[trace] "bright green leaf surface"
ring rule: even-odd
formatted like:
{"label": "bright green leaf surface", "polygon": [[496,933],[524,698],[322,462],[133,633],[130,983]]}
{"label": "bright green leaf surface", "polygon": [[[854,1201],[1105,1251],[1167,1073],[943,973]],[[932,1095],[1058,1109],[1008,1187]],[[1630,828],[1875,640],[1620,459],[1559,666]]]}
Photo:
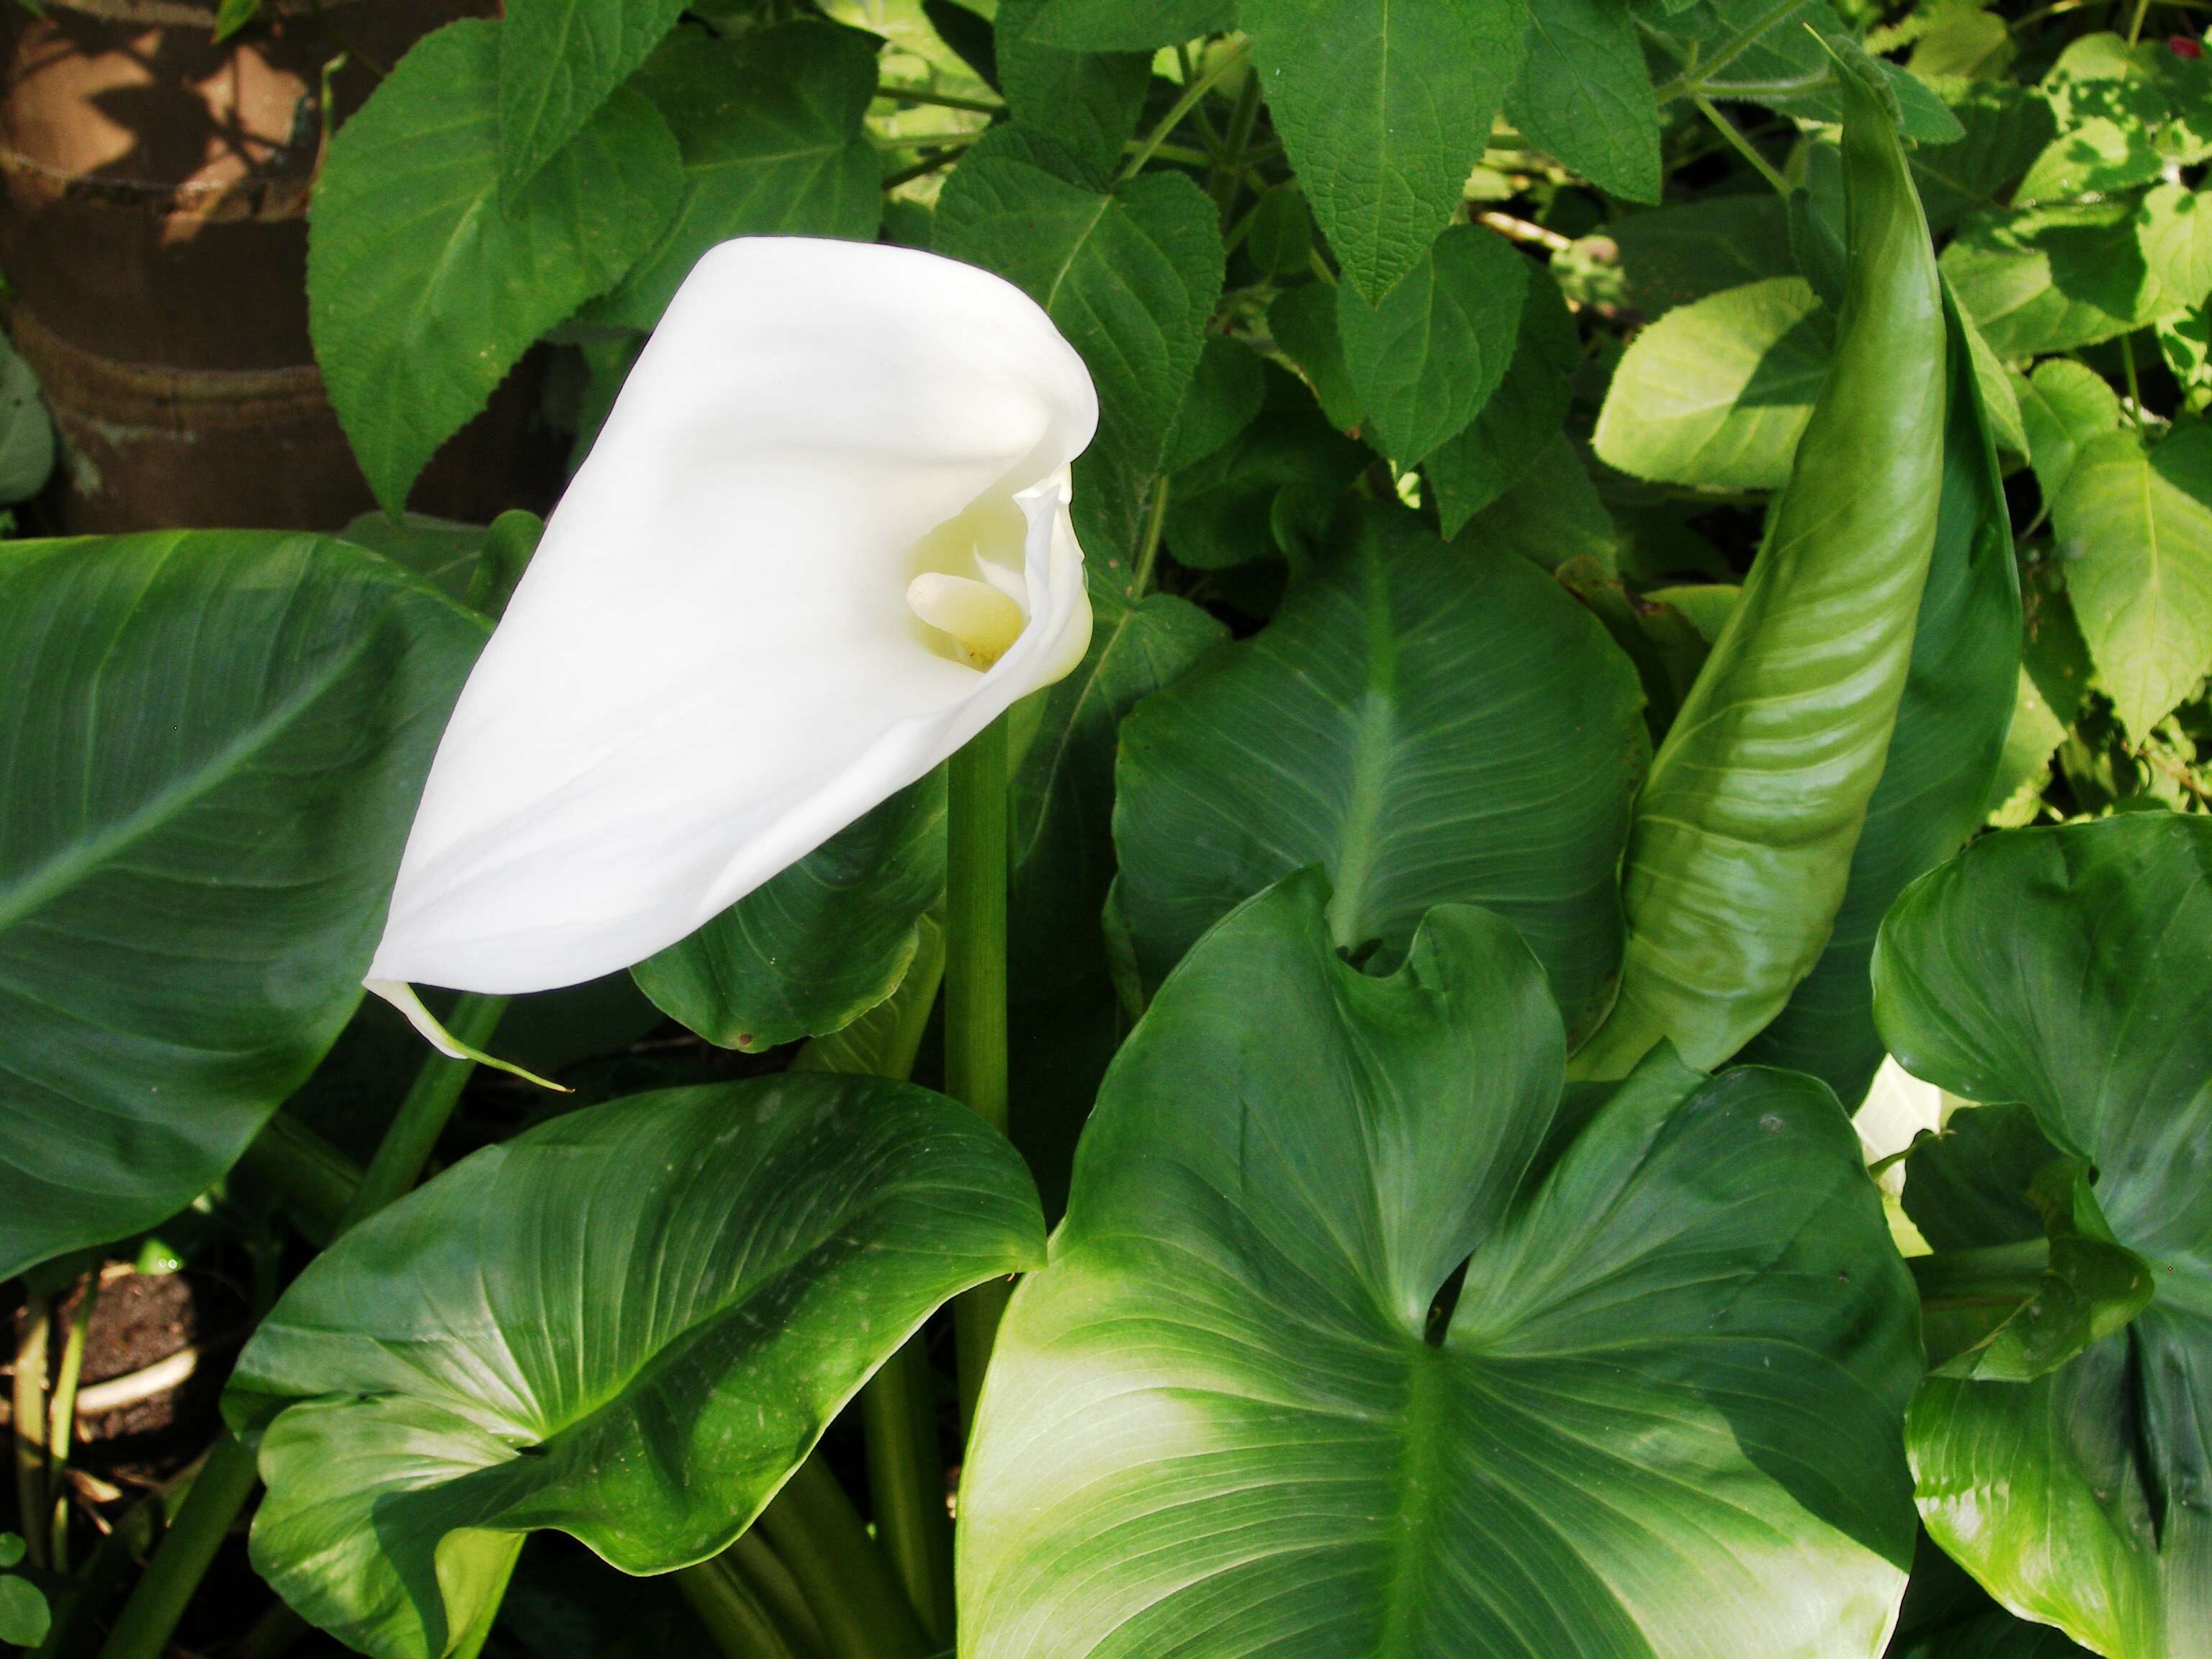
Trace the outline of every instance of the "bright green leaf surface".
{"label": "bright green leaf surface", "polygon": [[1431,905],[1454,901],[1485,903],[1520,927],[1547,967],[1571,1026],[1584,1030],[1604,1007],[1618,960],[1620,926],[1615,876],[1631,796],[1648,757],[1636,677],[1591,617],[1527,562],[1441,546],[1405,516],[1365,516],[1328,568],[1293,588],[1272,624],[1139,707],[1122,727],[1114,830],[1122,866],[1115,892],[1146,984],[1155,987],[1204,930],[1253,893],[1307,864],[1322,864],[1335,885],[1329,915],[1340,946],[1379,943],[1394,961]]}
{"label": "bright green leaf surface", "polygon": [[1658,112],[1631,7],[1622,0],[1539,0],[1527,8],[1525,56],[1505,96],[1505,109],[1513,124],[1528,140],[1610,193],[1641,202],[1657,202],[1661,185]]}
{"label": "bright green leaf surface", "polygon": [[44,1595],[36,1586],[22,1577],[11,1576],[0,1578],[0,1642],[33,1650],[45,1640],[52,1622],[51,1611]]}
{"label": "bright green leaf surface", "polygon": [[1583,359],[1581,337],[1556,282],[1541,268],[1531,270],[1511,357],[1504,378],[1470,426],[1435,449],[1425,463],[1425,474],[1435,488],[1441,531],[1447,538],[1519,481],[1558,434],[1570,404],[1572,376]]}
{"label": "bright green leaf surface", "polygon": [[1968,222],[1942,256],[1942,272],[1994,350],[2006,360],[2018,360],[2107,340],[2150,319],[2156,309],[2145,310],[2150,281],[2133,204],[2124,199],[2077,207],[2036,209],[1989,216]]}
{"label": "bright green leaf surface", "polygon": [[520,192],[562,147],[577,136],[673,27],[684,10],[683,0],[507,0],[498,36],[497,112],[501,188],[510,195]]}
{"label": "bright green leaf surface", "polygon": [[2193,192],[2179,185],[2165,184],[2149,191],[2138,208],[2138,236],[2147,269],[2146,291],[2138,313],[2148,317],[2162,317],[2200,306],[2212,292],[2212,197]]}
{"label": "bright green leaf surface", "polygon": [[172,532],[104,540],[13,543],[0,551],[0,676],[11,715],[0,742],[0,792],[13,805],[0,821],[0,1274],[159,1222],[219,1177],[334,1041],[355,1006],[431,753],[487,628],[384,561],[334,539],[270,532]]}
{"label": "bright green leaf surface", "polygon": [[1055,137],[1093,167],[1110,172],[1119,164],[1124,147],[1136,126],[1151,78],[1152,60],[1149,52],[1080,53],[1039,40],[1033,30],[1049,0],[1000,0],[994,34],[999,81],[1014,118]]}
{"label": "bright green leaf surface", "polygon": [[501,24],[470,19],[452,24],[417,44],[331,142],[313,210],[307,273],[311,334],[334,408],[380,501],[396,511],[435,449],[473,416],[530,344],[587,300],[610,289],[656,238],[676,210],[683,185],[679,152],[665,124],[642,96],[619,88],[526,188],[501,200],[495,143]]}
{"label": "bright green leaf surface", "polygon": [[13,349],[0,344],[0,505],[21,501],[38,493],[52,471],[56,450],[53,425],[30,368]]}
{"label": "bright green leaf surface", "polygon": [[[1896,1426],[1917,1359],[1911,1293],[1845,1119],[1816,1082],[1751,1069],[1712,1083],[1662,1057],[1601,1101],[1553,1160],[1579,1114],[1561,1106],[1563,1034],[1538,963],[1497,916],[1458,905],[1431,911],[1397,974],[1369,978],[1336,956],[1325,882],[1305,874],[1255,899],[1206,938],[1163,989],[1109,1076],[1048,1267],[1019,1286],[998,1343],[960,1498],[964,1659],[1178,1654],[1192,1659],[1872,1659],[1892,1621],[1913,1537]],[[1431,1308],[1462,1261],[1466,1279],[1443,1319]]]}
{"label": "bright green leaf surface", "polygon": [[634,966],[633,977],[654,1004],[692,1030],[724,1048],[756,1051],[841,1029],[892,994],[915,954],[921,918],[942,895],[945,868],[945,787],[939,773],[882,803],[687,938]]}
{"label": "bright green leaf surface", "polygon": [[1619,1001],[1578,1064],[1590,1076],[1617,1076],[1664,1038],[1693,1064],[1717,1066],[1768,1024],[1820,958],[1845,892],[1854,846],[1881,772],[1911,658],[1912,635],[1936,532],[1942,467],[1947,328],[1934,258],[1901,152],[1880,99],[1854,76],[1846,76],[1845,174],[1852,182],[1850,278],[1833,363],[1739,600],[1663,744],[1640,795],[1622,883],[1630,932]]}
{"label": "bright green leaf surface", "polygon": [[720,241],[744,234],[805,235],[871,241],[881,219],[882,161],[861,127],[878,78],[875,42],[857,32],[802,21],[721,41],[690,28],[672,38],[637,75],[632,88],[652,100],[674,131],[682,156],[684,186],[674,218],[615,291],[593,310],[594,320],[649,330],[700,256]]}
{"label": "bright green leaf surface", "polygon": [[2013,714],[2021,675],[2021,608],[2003,486],[1966,342],[1954,312],[1950,316],[1949,376],[1942,488],[1935,544],[1913,632],[1909,671],[1881,775],[1854,849],[1844,899],[1820,958],[1775,1020],[1747,1048],[1743,1059],[1820,1076],[1850,1109],[1862,1101],[1887,1052],[1873,1021],[1869,965],[1881,920],[1906,884],[1954,853],[1980,823]]}
{"label": "bright green leaf surface", "polygon": [[2084,365],[2060,358],[2041,363],[2015,387],[2032,467],[2045,502],[2056,502],[2082,449],[2100,436],[2118,431],[2123,420],[2118,398],[2107,381]]}
{"label": "bright green leaf surface", "polygon": [[1834,321],[1802,278],[1785,276],[1724,291],[1670,312],[1636,336],[1614,373],[1594,437],[1598,454],[1608,464],[1639,477],[1717,489],[1771,489],[1788,482],[1794,455],[1832,362]]}
{"label": "bright green leaf surface", "polygon": [[1378,301],[1414,268],[1451,215],[1470,171],[1483,154],[1501,97],[1519,59],[1524,15],[1519,0],[1241,0],[1238,20],[1250,33],[1269,111],[1283,137],[1308,203],[1352,285],[1370,302]]}
{"label": "bright green leaf surface", "polygon": [[1516,350],[1518,324],[1528,287],[1528,263],[1498,234],[1470,224],[1446,228],[1422,259],[1374,307],[1347,283],[1337,286],[1337,319],[1347,372],[1378,447],[1405,467],[1415,465],[1469,425],[1496,391]]}
{"label": "bright green leaf surface", "polygon": [[254,1565],[297,1609],[350,1645],[383,1659],[428,1659],[447,1650],[483,1607],[517,1534],[550,1527],[572,1533],[623,1571],[659,1572],[704,1559],[735,1538],[805,1455],[838,1408],[939,1303],[968,1285],[1029,1266],[1042,1252],[1041,1221],[1029,1176],[1006,1141],[956,1103],[900,1082],[813,1073],[647,1095],[571,1114],[476,1154],[350,1232],[295,1280],[243,1352],[225,1401],[234,1425],[263,1428],[259,1466],[269,1487],[252,1535]]}
{"label": "bright green leaf surface", "polygon": [[2132,434],[2112,434],[2083,447],[2054,508],[2059,555],[2072,605],[2100,678],[2129,731],[2141,739],[2212,670],[2212,429],[2193,422],[2177,428],[2148,453]]}
{"label": "bright green leaf surface", "polygon": [[2097,823],[2004,833],[1978,843],[1908,890],[1884,927],[1875,963],[1878,1021],[1892,1048],[1913,1073],[1972,1101],[2021,1103],[2056,1151],[2096,1170],[2095,1197],[2116,1240],[2150,1263],[2155,1295],[2124,1333],[2029,1384],[1929,1379],[1915,1401],[1908,1431],[1923,1520],[1937,1540],[2014,1613],[2051,1623],[2112,1659],[2173,1659],[2197,1652],[2212,1622],[2212,820],[2133,812]]}
{"label": "bright green leaf surface", "polygon": [[998,271],[1033,295],[1085,359],[1098,391],[1101,413],[1098,437],[1075,465],[1077,526],[1092,558],[1105,559],[1133,544],[1148,489],[1165,456],[1167,441],[1202,349],[1206,321],[1221,287],[1225,260],[1212,204],[1191,180],[1177,173],[1150,173],[1109,191],[1069,153],[1022,128],[1004,126],[973,147],[944,191],[936,214],[936,251]]}

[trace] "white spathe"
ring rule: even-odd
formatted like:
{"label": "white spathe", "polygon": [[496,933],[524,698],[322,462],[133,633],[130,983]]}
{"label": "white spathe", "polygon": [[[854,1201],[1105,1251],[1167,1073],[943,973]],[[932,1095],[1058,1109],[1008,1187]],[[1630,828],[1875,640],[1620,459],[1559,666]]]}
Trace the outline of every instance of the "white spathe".
{"label": "white spathe", "polygon": [[431,769],[368,981],[453,1053],[407,988],[410,981],[494,994],[555,988],[624,968],[678,941],[950,756],[1019,698],[1063,677],[1080,661],[1091,630],[1081,556],[1068,515],[1069,467],[1096,428],[1097,398],[1081,360],[1028,295],[988,272],[918,251],[825,240],[763,237],[724,243],[700,259],[643,352],[461,695]]}

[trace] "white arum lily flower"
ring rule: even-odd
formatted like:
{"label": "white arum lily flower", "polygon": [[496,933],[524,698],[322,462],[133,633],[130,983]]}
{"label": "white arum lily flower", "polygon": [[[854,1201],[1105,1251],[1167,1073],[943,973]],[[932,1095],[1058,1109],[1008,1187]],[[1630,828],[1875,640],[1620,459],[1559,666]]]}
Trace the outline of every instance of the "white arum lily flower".
{"label": "white arum lily flower", "polygon": [[922,252],[826,240],[761,237],[722,244],[698,262],[642,354],[461,695],[428,776],[368,981],[448,1054],[462,1052],[422,1010],[410,981],[501,994],[562,987],[620,969],[684,938],[960,748],[1017,700],[1070,672],[1085,652],[1091,619],[1069,513],[1069,465],[1094,433],[1097,398],[1081,361],[1037,304],[996,276]]}

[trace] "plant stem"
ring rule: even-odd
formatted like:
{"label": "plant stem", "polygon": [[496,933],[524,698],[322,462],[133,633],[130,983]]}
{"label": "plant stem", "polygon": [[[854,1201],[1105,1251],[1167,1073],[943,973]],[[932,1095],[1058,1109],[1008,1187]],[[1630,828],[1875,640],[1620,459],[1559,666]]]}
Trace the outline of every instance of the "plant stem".
{"label": "plant stem", "polygon": [[255,1454],[225,1429],[219,1437],[100,1650],[102,1659],[161,1659],[174,1629],[231,1526],[253,1490],[257,1479]]}
{"label": "plant stem", "polygon": [[15,1472],[20,1522],[29,1564],[42,1567],[47,1564],[43,1521],[46,1511],[46,1459],[51,1304],[46,1295],[27,1283],[15,1355],[12,1397]]}
{"label": "plant stem", "polygon": [[818,1659],[824,1648],[823,1633],[805,1595],[792,1572],[755,1528],[743,1534],[715,1560],[723,1565],[762,1610],[774,1620],[785,1640],[798,1652]]}
{"label": "plant stem", "polygon": [[830,1659],[924,1659],[931,1651],[895,1577],[844,1493],[817,1454],[807,1457],[756,1522],[799,1583],[820,1626]]}
{"label": "plant stem", "polygon": [[881,187],[887,191],[953,163],[961,153],[957,150],[945,150],[913,163],[886,176]]}
{"label": "plant stem", "polygon": [[[475,1062],[439,1054],[425,1061],[388,1127],[336,1226],[339,1235],[411,1189],[417,1182],[476,1067]],[[489,1043],[510,1000],[507,997],[463,994],[445,1021],[447,1030],[465,1046],[482,1049]]]}
{"label": "plant stem", "polygon": [[721,1556],[680,1570],[673,1575],[676,1585],[726,1659],[801,1659],[767,1611],[757,1604]]}
{"label": "plant stem", "polygon": [[287,1202],[287,1212],[305,1237],[319,1248],[328,1244],[360,1179],[361,1168],[323,1136],[280,1109],[247,1147],[238,1165],[276,1188]]}
{"label": "plant stem", "polygon": [[1221,155],[1209,182],[1209,193],[1216,204],[1218,216],[1225,222],[1235,201],[1241,181],[1245,150],[1261,104],[1261,87],[1258,74],[1250,72],[1240,89],[1223,143]]}
{"label": "plant stem", "polygon": [[77,1397],[90,1320],[100,1294],[100,1272],[97,1266],[86,1274],[70,1325],[48,1407],[48,1437],[47,1492],[51,1510],[47,1543],[49,1562],[54,1572],[66,1572],[70,1567],[68,1529],[70,1510],[64,1477],[71,1450]]}
{"label": "plant stem", "polygon": [[2126,36],[2126,44],[2130,50],[2137,45],[2148,8],[2149,0],[2136,0]]}
{"label": "plant stem", "polygon": [[1705,118],[1743,158],[1787,201],[1791,192],[1788,182],[1729,121],[1707,96],[1699,92],[1692,94],[1692,103]]}
{"label": "plant stem", "polygon": [[1170,477],[1164,473],[1155,483],[1150,508],[1132,578],[1132,599],[1141,599],[1148,590],[1158,558],[1170,484]]}
{"label": "plant stem", "polygon": [[[1003,1133],[1008,1129],[1006,927],[1007,924],[1009,744],[1004,717],[994,721],[953,757],[949,763],[947,930],[945,1011],[946,1091]],[[994,1280],[964,1293],[954,1306],[963,1425],[969,1420],[1008,1289],[1004,1280]]]}
{"label": "plant stem", "polygon": [[935,106],[994,115],[1004,112],[1006,106],[1002,102],[946,94],[917,88],[878,85],[876,94],[877,98],[891,100],[908,104]]}
{"label": "plant stem", "polygon": [[945,1467],[939,1443],[931,1373],[919,1334],[893,1354],[864,1389],[860,1401],[867,1454],[869,1489],[878,1537],[927,1637],[939,1645],[950,1641],[952,1632],[951,1538],[945,1499]]}
{"label": "plant stem", "polygon": [[1726,66],[1753,44],[1765,32],[1800,7],[1802,0],[1778,0],[1777,3],[1690,71],[1655,88],[1655,100],[1662,106],[1680,96],[1705,92],[1708,77]]}
{"label": "plant stem", "polygon": [[1249,57],[1249,43],[1240,42],[1222,51],[1196,80],[1190,82],[1153,129],[1124,163],[1119,179],[1133,178],[1217,82]]}
{"label": "plant stem", "polygon": [[2130,417],[2139,429],[2145,424],[2145,413],[2141,397],[2131,336],[2124,333],[2118,337]]}
{"label": "plant stem", "polygon": [[[181,1614],[256,1483],[255,1455],[225,1430],[217,1440],[185,1503],[163,1535],[100,1654],[102,1659],[159,1659]],[[475,1062],[436,1055],[426,1061],[364,1172],[355,1177],[334,1230],[340,1234],[413,1185],[453,1109]],[[489,1039],[507,1005],[504,998],[464,996],[453,1012],[450,1030],[474,1048]],[[335,1151],[316,1160],[318,1182],[334,1186],[344,1178],[331,1164]]]}

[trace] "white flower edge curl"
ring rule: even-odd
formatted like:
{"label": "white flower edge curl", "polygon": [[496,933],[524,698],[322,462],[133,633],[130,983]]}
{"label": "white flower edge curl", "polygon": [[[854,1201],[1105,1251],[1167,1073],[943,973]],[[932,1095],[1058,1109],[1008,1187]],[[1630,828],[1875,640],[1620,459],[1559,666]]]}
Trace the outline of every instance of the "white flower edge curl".
{"label": "white flower edge curl", "polygon": [[1019,698],[1066,675],[1083,658],[1091,618],[1069,510],[1069,466],[1096,428],[1097,398],[1082,362],[1035,301],[996,276],[902,247],[761,237],[725,243],[700,259],[643,352],[461,694],[436,754],[404,855],[383,935],[365,981],[447,1054],[474,1058],[422,1008],[413,983],[501,994],[554,988],[617,971],[679,940],[960,749]]}

